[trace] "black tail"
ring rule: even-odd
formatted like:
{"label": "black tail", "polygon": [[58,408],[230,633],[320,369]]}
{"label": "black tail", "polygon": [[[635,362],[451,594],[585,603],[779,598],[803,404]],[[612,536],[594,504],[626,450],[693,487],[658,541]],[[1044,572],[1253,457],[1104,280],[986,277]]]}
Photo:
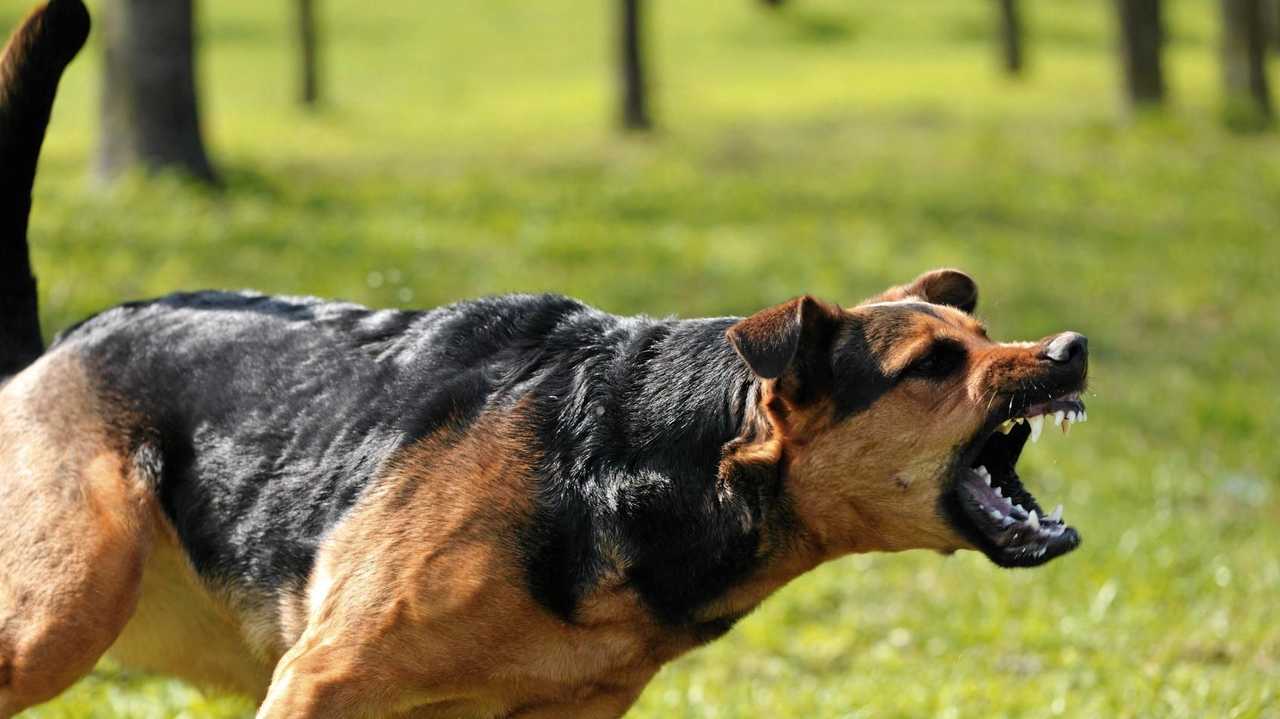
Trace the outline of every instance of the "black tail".
{"label": "black tail", "polygon": [[88,12],[80,0],[52,0],[33,11],[10,39],[0,59],[0,378],[14,374],[41,355],[44,347],[38,319],[36,283],[29,262],[27,231],[32,189],[38,159],[60,76],[87,40],[90,23]]}

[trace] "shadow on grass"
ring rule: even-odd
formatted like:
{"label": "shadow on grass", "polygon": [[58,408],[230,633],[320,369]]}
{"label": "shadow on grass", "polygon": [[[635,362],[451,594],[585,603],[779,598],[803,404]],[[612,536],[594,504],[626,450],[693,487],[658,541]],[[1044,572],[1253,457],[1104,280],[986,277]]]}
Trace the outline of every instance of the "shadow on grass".
{"label": "shadow on grass", "polygon": [[859,20],[846,14],[785,6],[774,9],[770,22],[763,24],[753,23],[748,30],[739,33],[739,40],[744,43],[758,44],[764,39],[792,46],[825,46],[851,42],[860,35],[863,25]]}
{"label": "shadow on grass", "polygon": [[785,17],[792,39],[798,43],[820,45],[846,42],[851,40],[856,36],[858,27],[850,18],[832,13],[810,11],[789,12]]}

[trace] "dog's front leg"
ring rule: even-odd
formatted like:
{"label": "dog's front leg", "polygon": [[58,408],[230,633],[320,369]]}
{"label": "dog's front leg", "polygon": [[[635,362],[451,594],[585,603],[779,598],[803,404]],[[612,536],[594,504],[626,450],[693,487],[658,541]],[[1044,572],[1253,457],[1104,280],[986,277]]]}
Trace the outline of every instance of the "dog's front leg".
{"label": "dog's front leg", "polygon": [[351,670],[354,664],[349,657],[342,656],[341,650],[326,646],[321,642],[309,642],[304,638],[282,658],[276,667],[268,693],[257,714],[257,719],[340,719],[374,716],[369,710],[371,698],[367,692],[368,684],[359,673]]}

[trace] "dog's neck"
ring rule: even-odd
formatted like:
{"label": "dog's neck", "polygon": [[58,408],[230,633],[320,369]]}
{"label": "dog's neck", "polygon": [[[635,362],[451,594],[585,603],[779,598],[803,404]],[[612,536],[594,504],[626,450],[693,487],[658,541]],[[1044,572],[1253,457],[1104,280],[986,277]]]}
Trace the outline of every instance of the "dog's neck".
{"label": "dog's neck", "polygon": [[[703,586],[681,588],[682,606],[669,608],[669,618],[697,616],[700,622],[730,621],[745,613],[778,588],[824,559],[807,539],[786,498],[784,444],[766,408],[770,385],[754,376],[724,335],[733,320],[696,320],[670,324],[663,338],[642,351],[644,360],[635,364],[635,397],[625,405],[629,411],[626,445],[636,451],[633,459],[669,478],[673,496],[684,500],[662,510],[660,521],[676,531],[678,562],[653,579],[661,594],[674,590],[670,583],[680,581]],[[651,568],[642,561],[630,570],[646,578]],[[698,556],[686,556],[692,547],[700,547]]]}
{"label": "dog's neck", "polygon": [[537,389],[526,397],[540,440],[539,499],[532,525],[542,530],[525,538],[529,577],[535,597],[552,611],[572,621],[583,599],[603,587],[620,584],[635,592],[660,623],[717,634],[779,586],[817,564],[785,495],[783,443],[762,407],[768,384],[757,379],[724,334],[736,319],[659,321],[591,315],[574,319],[569,336],[549,335]]}
{"label": "dog's neck", "polygon": [[[691,368],[685,388],[661,377],[655,378],[670,401],[679,401],[699,418],[690,425],[719,428],[717,432],[683,437],[688,444],[679,445],[679,425],[667,428],[682,453],[719,458],[713,473],[708,464],[697,475],[685,478],[703,487],[715,487],[715,510],[708,510],[706,519],[732,517],[742,536],[751,536],[757,561],[724,587],[724,591],[696,609],[699,625],[727,627],[787,583],[823,563],[857,550],[854,546],[826,534],[814,517],[802,516],[794,491],[805,491],[805,477],[795,474],[796,447],[831,422],[830,408],[818,400],[799,407],[780,397],[778,383],[754,377],[721,331],[708,339],[701,362]],[[676,347],[673,357],[688,359],[685,348]]]}

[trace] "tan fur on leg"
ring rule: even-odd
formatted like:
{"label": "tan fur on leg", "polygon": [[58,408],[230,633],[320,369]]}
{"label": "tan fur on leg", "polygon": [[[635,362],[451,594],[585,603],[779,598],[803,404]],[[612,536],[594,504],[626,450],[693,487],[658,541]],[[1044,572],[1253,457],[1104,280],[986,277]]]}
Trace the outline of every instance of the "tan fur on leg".
{"label": "tan fur on leg", "polygon": [[94,401],[75,362],[45,357],[0,390],[0,505],[10,519],[0,524],[0,682],[0,716],[8,715],[56,695],[90,670],[127,621],[136,602],[142,567],[148,551],[153,508],[150,492],[136,476],[128,458],[110,446]]}

